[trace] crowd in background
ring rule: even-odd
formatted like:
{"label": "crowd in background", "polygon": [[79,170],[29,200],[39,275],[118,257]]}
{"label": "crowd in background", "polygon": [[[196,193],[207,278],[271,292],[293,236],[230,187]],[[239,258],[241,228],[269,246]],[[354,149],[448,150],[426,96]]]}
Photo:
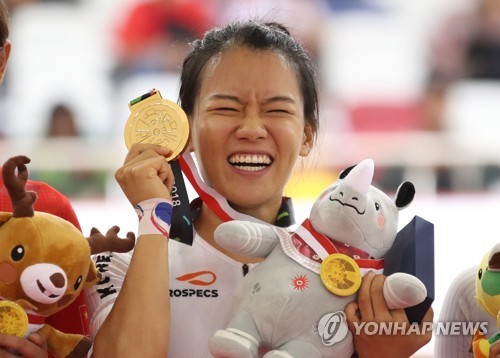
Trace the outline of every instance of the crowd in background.
{"label": "crowd in background", "polygon": [[[238,18],[262,18],[285,23],[315,57],[322,73],[323,105],[321,112],[322,125],[326,129],[323,141],[329,141],[329,134],[394,132],[401,133],[424,131],[438,133],[454,130],[453,118],[450,119],[450,104],[457,94],[457,85],[466,82],[492,92],[500,89],[500,72],[497,65],[500,57],[500,0],[423,1],[415,2],[391,0],[142,0],[10,0],[13,50],[5,85],[0,94],[0,104],[7,116],[0,119],[0,134],[4,140],[22,139],[47,140],[56,136],[110,140],[120,138],[128,112],[127,101],[156,86],[166,98],[176,99],[178,72],[189,42],[198,37],[208,28]],[[480,179],[469,187],[457,185],[454,168],[438,165],[434,167],[438,190],[481,190],[494,188],[500,176],[497,163],[480,165]],[[93,180],[85,173],[71,174],[65,183],[60,173],[40,173],[38,179],[59,178],[62,191],[70,195],[102,195],[105,183],[102,173],[92,174]],[[406,175],[404,166],[396,165],[385,167],[379,178],[382,186],[392,187]],[[85,188],[76,190],[79,178],[100,190],[88,193]],[[484,123],[471,115],[469,123]],[[484,126],[485,133],[492,130]]]}

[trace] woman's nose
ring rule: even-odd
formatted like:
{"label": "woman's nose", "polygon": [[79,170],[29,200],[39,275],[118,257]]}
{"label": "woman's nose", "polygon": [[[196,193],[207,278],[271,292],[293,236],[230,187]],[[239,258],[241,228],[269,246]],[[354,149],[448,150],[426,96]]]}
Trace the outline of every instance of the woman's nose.
{"label": "woman's nose", "polygon": [[243,119],[239,127],[236,132],[236,136],[240,139],[245,139],[253,141],[259,140],[265,138],[267,135],[267,130],[261,117],[257,114],[252,114],[250,115],[246,115]]}

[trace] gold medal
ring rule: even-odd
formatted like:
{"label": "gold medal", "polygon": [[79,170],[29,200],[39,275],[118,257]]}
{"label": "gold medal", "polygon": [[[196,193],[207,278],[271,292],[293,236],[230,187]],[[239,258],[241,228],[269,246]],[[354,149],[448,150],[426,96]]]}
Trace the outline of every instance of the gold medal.
{"label": "gold medal", "polygon": [[360,286],[362,277],[359,267],[355,261],[350,257],[346,255],[338,253],[334,253],[325,258],[321,264],[320,269],[320,277],[325,287],[334,294],[341,296],[348,296],[356,293]]}
{"label": "gold medal", "polygon": [[128,104],[131,112],[126,124],[124,133],[126,146],[129,150],[133,143],[144,143],[155,144],[168,147],[173,153],[166,159],[169,161],[176,159],[185,149],[188,143],[190,130],[188,118],[180,106],[173,102],[162,98],[159,90],[152,90],[152,91],[133,100]]}
{"label": "gold medal", "polygon": [[2,300],[0,302],[0,333],[3,334],[16,336],[20,337],[24,337],[28,329],[28,317],[24,309],[18,304],[12,301]]}

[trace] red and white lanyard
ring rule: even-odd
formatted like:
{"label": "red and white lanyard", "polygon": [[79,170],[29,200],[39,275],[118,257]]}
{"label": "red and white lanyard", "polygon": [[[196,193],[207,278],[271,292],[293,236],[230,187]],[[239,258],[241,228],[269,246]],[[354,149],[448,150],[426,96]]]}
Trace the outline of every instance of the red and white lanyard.
{"label": "red and white lanyard", "polygon": [[[309,219],[307,219],[294,231],[307,245],[311,247],[318,256],[324,261],[330,254],[339,253],[339,251],[333,242],[326,236],[316,231],[312,226]],[[363,275],[370,270],[382,273],[384,266],[384,259],[373,259],[352,257],[359,267]],[[361,250],[357,249],[356,250],[361,252]]]}
{"label": "red and white lanyard", "polygon": [[226,222],[232,220],[242,220],[269,225],[270,224],[249,215],[238,212],[231,207],[226,199],[215,190],[207,185],[199,175],[197,169],[190,152],[185,150],[179,158],[179,162],[183,173],[188,179],[201,199],[222,221]]}

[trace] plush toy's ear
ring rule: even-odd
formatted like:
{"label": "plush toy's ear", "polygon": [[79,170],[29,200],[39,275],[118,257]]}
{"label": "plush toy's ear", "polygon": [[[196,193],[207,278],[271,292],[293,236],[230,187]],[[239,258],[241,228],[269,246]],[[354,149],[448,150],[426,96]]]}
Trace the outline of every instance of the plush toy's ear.
{"label": "plush toy's ear", "polygon": [[412,182],[403,182],[398,188],[396,193],[395,200],[394,200],[397,208],[401,210],[402,209],[406,207],[413,201],[415,194],[415,188]]}
{"label": "plush toy's ear", "polygon": [[89,269],[87,277],[84,286],[85,290],[86,289],[92,288],[101,279],[102,275],[98,272],[96,267],[93,261],[91,260],[89,265]]}
{"label": "plush toy's ear", "polygon": [[339,177],[339,179],[344,179],[351,171],[356,165],[353,165],[349,167],[340,172]]}

